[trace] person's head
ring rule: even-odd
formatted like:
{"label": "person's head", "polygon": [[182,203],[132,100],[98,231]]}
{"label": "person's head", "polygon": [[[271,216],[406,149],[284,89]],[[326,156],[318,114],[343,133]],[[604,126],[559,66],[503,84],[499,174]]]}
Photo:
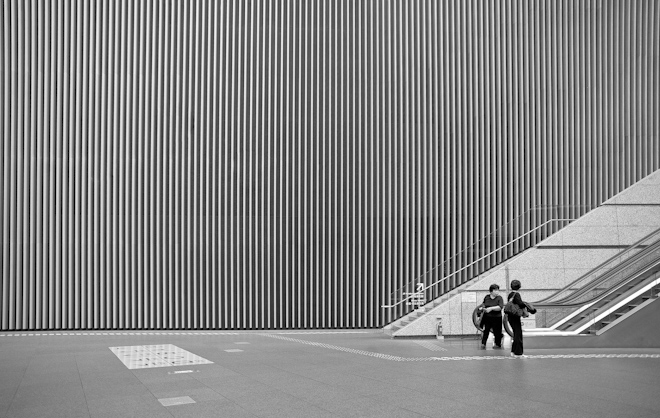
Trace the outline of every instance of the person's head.
{"label": "person's head", "polygon": [[500,288],[497,284],[493,284],[489,286],[489,291],[492,296],[497,296]]}
{"label": "person's head", "polygon": [[520,289],[521,287],[521,282],[518,280],[513,280],[511,283],[511,289],[514,291],[516,291]]}

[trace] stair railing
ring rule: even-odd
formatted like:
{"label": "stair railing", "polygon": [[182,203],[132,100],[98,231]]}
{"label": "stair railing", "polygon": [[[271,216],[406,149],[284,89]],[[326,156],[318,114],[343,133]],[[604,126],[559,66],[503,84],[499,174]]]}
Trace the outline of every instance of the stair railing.
{"label": "stair railing", "polygon": [[570,222],[576,219],[562,218],[557,219],[551,219],[510,241],[469,264],[434,282],[424,287],[420,287],[410,294],[397,302],[389,305],[382,305],[381,308],[394,308],[406,302],[418,299],[419,298],[418,294],[422,294],[440,284],[475,265],[500,251],[505,248],[552,223],[561,222]]}
{"label": "stair railing", "polygon": [[[529,209],[495,229],[490,233],[471,244],[466,248],[450,257],[442,262],[406,283],[402,285],[391,293],[389,301],[397,301],[401,298],[401,294],[412,294],[419,295],[419,282],[428,276],[438,274],[438,272],[443,276],[450,274],[451,266],[457,263],[461,265],[461,259],[473,255],[477,255],[490,247],[490,244],[496,241],[509,238],[509,231],[516,225],[535,224],[535,219],[554,218],[566,218],[580,215],[592,209],[592,206],[580,205],[552,205],[550,206],[540,205]],[[486,266],[482,271],[478,272],[475,276],[493,267],[494,266]],[[509,242],[513,243],[521,237],[517,237]],[[550,231],[541,231],[541,235],[547,234]],[[481,257],[482,261],[486,257]],[[525,249],[529,248],[528,244]]]}

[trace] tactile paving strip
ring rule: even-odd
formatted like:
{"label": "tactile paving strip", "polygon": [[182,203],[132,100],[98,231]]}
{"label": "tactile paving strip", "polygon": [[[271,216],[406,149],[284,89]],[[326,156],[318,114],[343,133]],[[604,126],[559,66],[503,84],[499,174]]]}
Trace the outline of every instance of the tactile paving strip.
{"label": "tactile paving strip", "polygon": [[647,358],[660,359],[660,354],[593,354],[541,355],[529,355],[523,358],[512,357],[508,355],[504,356],[457,356],[435,357],[424,357],[408,358],[342,347],[328,344],[302,340],[270,334],[261,334],[262,336],[324,348],[339,351],[378,358],[386,360],[404,362],[433,361],[469,361],[492,360],[516,360],[520,361],[542,359],[572,359],[595,358]]}

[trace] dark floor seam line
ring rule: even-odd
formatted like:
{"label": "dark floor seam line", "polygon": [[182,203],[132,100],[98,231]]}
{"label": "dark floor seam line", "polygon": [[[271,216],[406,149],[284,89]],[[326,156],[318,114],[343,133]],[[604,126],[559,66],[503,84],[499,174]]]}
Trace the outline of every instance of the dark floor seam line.
{"label": "dark floor seam line", "polygon": [[[255,381],[268,386],[277,391],[285,395],[294,397],[295,398],[302,402],[309,403],[303,399],[297,397],[269,384],[263,382],[250,376],[244,374],[232,369],[229,369],[240,375],[251,380]],[[245,409],[237,403],[232,400],[233,399],[227,398],[233,402],[242,409]],[[246,410],[249,413],[255,416],[255,417],[259,417],[259,415],[253,413]],[[273,367],[271,364],[267,366]],[[330,410],[326,412],[331,412]],[[223,396],[225,395],[219,394]]]}
{"label": "dark floor seam line", "polygon": [[[339,388],[339,386],[329,384],[326,382],[321,381],[298,373],[289,371],[278,367],[273,365],[270,365],[270,367],[273,367],[284,372],[292,374],[301,377],[305,379],[308,379],[326,386],[333,388]],[[346,392],[346,393],[350,395],[350,392]],[[359,377],[363,377],[367,378],[365,376],[361,376]],[[331,413],[333,412],[331,411],[327,411]],[[379,380],[371,379],[377,381]],[[353,375],[356,376],[360,376],[358,375]]]}
{"label": "dark floor seam line", "polygon": [[152,390],[148,388],[146,384],[140,380],[138,376],[136,375],[134,370],[145,370],[143,369],[129,369],[133,374],[135,377],[148,391],[160,405],[163,408],[173,417],[175,417],[175,415],[171,412],[170,412],[169,408],[161,404],[159,400],[156,396],[152,391]]}
{"label": "dark floor seam line", "polygon": [[23,377],[22,375],[21,380],[18,385],[12,397],[12,401],[9,404],[5,412],[5,417],[9,412],[13,404],[16,397],[16,395],[21,386],[23,380],[27,371],[32,360],[31,360],[29,361],[28,361],[27,365],[24,370]]}
{"label": "dark floor seam line", "polygon": [[76,366],[78,373],[80,382],[84,397],[86,406],[88,411],[88,415],[91,417],[91,411],[90,411],[85,389],[80,372],[80,371],[77,360],[78,355],[74,353],[74,359],[76,362]]}
{"label": "dark floor seam line", "polygon": [[[251,412],[242,407],[242,406],[232,399],[218,392],[214,389],[209,386],[205,383],[200,380],[198,376],[193,376],[194,379],[213,392],[216,393],[226,399],[234,405],[249,414],[257,418],[259,417],[258,415]],[[248,377],[240,373],[239,374],[245,377]]]}
{"label": "dark floor seam line", "polygon": [[[598,397],[591,395],[587,395],[581,394],[583,395],[578,395],[584,398],[588,398],[597,401],[604,401],[624,407],[632,407],[645,410],[649,410],[645,407],[642,407],[635,405],[606,398]],[[558,393],[568,394],[566,395],[576,394],[573,392],[561,389],[552,389]],[[553,404],[549,404],[541,400],[536,400],[534,402],[545,403],[552,407],[557,405]],[[538,388],[542,390],[544,388],[536,384],[532,384],[530,385]],[[527,398],[518,398],[524,400]],[[593,403],[599,403],[595,402]]]}

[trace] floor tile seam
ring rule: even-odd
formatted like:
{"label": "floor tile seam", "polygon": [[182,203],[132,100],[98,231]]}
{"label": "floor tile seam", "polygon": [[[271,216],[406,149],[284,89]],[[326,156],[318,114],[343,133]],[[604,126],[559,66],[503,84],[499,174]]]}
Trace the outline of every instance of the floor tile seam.
{"label": "floor tile seam", "polygon": [[176,416],[172,413],[170,411],[166,406],[162,405],[157,397],[149,387],[143,382],[142,382],[136,374],[136,370],[145,370],[143,369],[128,369],[140,383],[141,385],[145,387],[150,395],[155,399],[157,403],[160,407],[165,409],[170,416],[174,417]]}
{"label": "floor tile seam", "polygon": [[[306,405],[315,406],[320,408],[327,412],[331,412],[324,409],[319,406],[297,396],[279,389],[273,386],[269,385],[268,386],[281,393],[285,395],[290,396],[294,398],[298,401]],[[232,400],[237,406],[249,413],[257,417],[261,417],[261,415],[254,413],[250,412],[234,401]]]}
{"label": "floor tile seam", "polygon": [[[274,387],[270,385],[267,385],[272,387],[278,391],[283,393],[289,396],[293,397],[297,400],[305,404],[307,404],[315,406],[320,408],[327,412],[332,413],[332,411],[326,409],[314,403],[290,393],[279,389]],[[331,387],[335,388],[338,386],[333,385],[329,385],[325,383],[321,382],[318,382]],[[357,395],[356,398],[358,397]]]}
{"label": "floor tile seam", "polygon": [[[284,369],[274,366],[271,365],[271,367],[274,367],[287,373],[289,373],[303,378],[308,379],[326,386],[333,388],[340,388],[340,386],[332,384],[307,376],[294,372],[288,371]],[[350,395],[350,391],[345,393]]]}
{"label": "floor tile seam", "polygon": [[80,371],[77,360],[77,356],[74,352],[74,359],[76,362],[76,368],[78,372],[78,375],[80,383],[82,389],[86,407],[88,412],[88,414],[91,418],[91,412],[89,408],[89,405],[86,392],[85,387],[83,384],[82,377],[80,373]]}
{"label": "floor tile seam", "polygon": [[600,403],[600,401],[604,401],[618,405],[624,408],[629,408],[631,407],[644,410],[657,414],[659,411],[654,411],[644,406],[640,406],[636,404],[625,401],[614,400],[610,398],[603,396],[598,395],[599,391],[594,391],[593,394],[576,394],[575,391],[569,390],[550,388],[546,386],[541,386],[533,384],[529,386],[533,386],[543,390],[547,390],[549,389],[560,394],[575,394],[583,399],[588,398],[598,402],[595,403]]}
{"label": "floor tile seam", "polygon": [[429,418],[433,418],[438,417],[435,415],[428,415],[424,413],[416,411],[414,411],[406,407],[404,407],[397,405],[398,408],[402,410],[410,412],[410,413]]}
{"label": "floor tile seam", "polygon": [[[241,407],[240,405],[230,398],[227,397],[218,392],[199,379],[197,376],[192,376],[196,381],[200,383],[208,389],[222,397],[224,399],[230,402],[235,406],[239,408],[245,412],[250,414],[250,412]],[[159,402],[160,402],[156,395],[154,394],[152,390],[148,388],[148,386],[143,383],[143,384],[148,390],[151,395]],[[168,413],[174,417],[176,416],[166,407],[162,406],[167,409]],[[196,402],[194,403],[200,403],[191,397],[194,395],[183,395],[188,396]]]}
{"label": "floor tile seam", "polygon": [[[256,381],[267,386],[272,389],[285,395],[291,396],[295,398],[300,401],[302,401],[306,403],[310,403],[309,402],[296,396],[282,390],[274,386],[259,381],[250,376],[246,375],[245,374],[235,370],[231,370],[249,380],[252,381]],[[238,404],[230,398],[226,398],[229,399],[233,402],[240,407],[240,405]],[[205,383],[200,381],[200,383],[205,384],[203,385],[207,386]],[[197,376],[194,378],[198,380]],[[220,394],[220,395],[224,397],[224,395]]]}
{"label": "floor tile seam", "polygon": [[31,363],[32,363],[32,359],[30,359],[27,363],[27,364],[23,370],[23,374],[18,385],[17,386],[12,397],[12,399],[9,403],[5,411],[5,417],[9,412],[16,398],[16,396],[25,378],[26,373],[29,368]]}
{"label": "floor tile seam", "polygon": [[[606,398],[601,398],[588,395],[577,395],[582,401],[586,398],[593,399],[594,401],[605,401],[613,403],[625,408],[633,407],[648,410],[647,408],[611,400]],[[528,386],[532,386],[547,392],[549,390],[550,390],[560,395],[570,394],[574,394],[574,392],[565,390],[555,389],[550,389],[547,387],[532,384]],[[551,407],[555,407],[565,405],[558,402],[551,402],[545,399],[547,398],[540,398],[538,399],[534,399],[533,402],[544,404]],[[594,407],[586,405],[583,401],[578,406],[574,405],[564,407],[568,409],[574,408],[578,409],[582,412],[587,412]],[[521,396],[519,391],[515,391],[514,394],[509,394],[508,396],[524,401],[530,401],[528,395]],[[595,403],[600,405],[600,402],[595,402]],[[584,408],[586,409],[579,409]]]}
{"label": "floor tile seam", "polygon": [[[438,394],[434,388],[428,388],[429,392],[421,392],[419,387],[411,387],[400,385],[402,384],[394,383],[393,384],[401,393],[401,389],[403,389],[411,391],[418,395],[432,395],[436,399],[440,399],[443,401],[456,402],[455,399]],[[473,405],[483,405],[483,400],[475,400]],[[375,398],[382,394],[373,394],[367,396],[370,398]],[[414,412],[419,414],[419,412],[412,411]]]}

